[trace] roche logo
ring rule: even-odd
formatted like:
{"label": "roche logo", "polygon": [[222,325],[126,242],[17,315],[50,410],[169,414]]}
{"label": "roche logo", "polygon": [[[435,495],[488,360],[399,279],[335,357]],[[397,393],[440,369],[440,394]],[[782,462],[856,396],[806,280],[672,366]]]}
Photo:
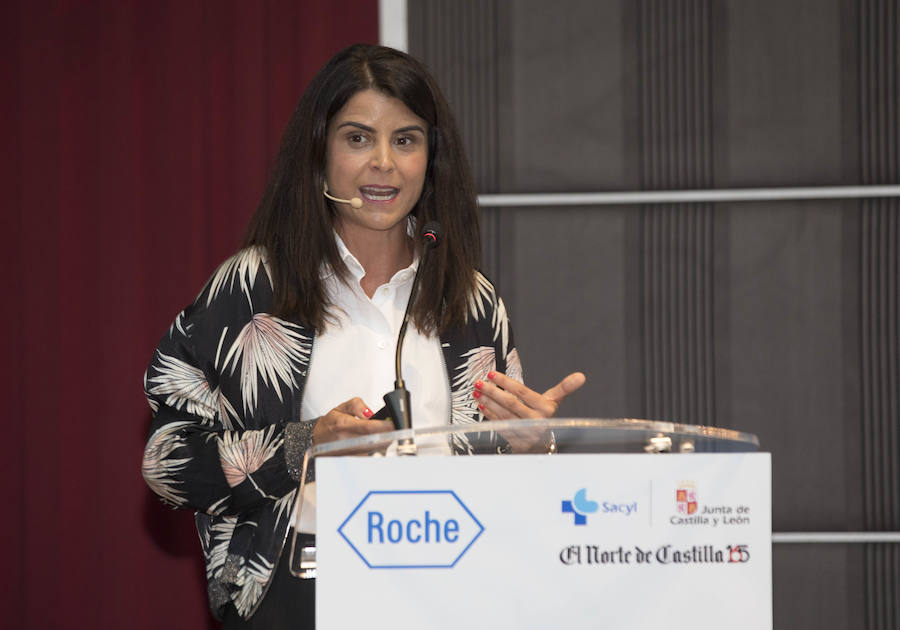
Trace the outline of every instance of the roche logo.
{"label": "roche logo", "polygon": [[368,492],[338,528],[339,533],[369,568],[452,568],[484,531],[484,527],[456,494],[451,490],[381,490]]}
{"label": "roche logo", "polygon": [[574,516],[574,525],[586,525],[587,521],[586,515],[597,512],[599,506],[597,502],[586,499],[586,489],[582,488],[575,493],[573,500],[562,500],[562,513],[572,513]]}

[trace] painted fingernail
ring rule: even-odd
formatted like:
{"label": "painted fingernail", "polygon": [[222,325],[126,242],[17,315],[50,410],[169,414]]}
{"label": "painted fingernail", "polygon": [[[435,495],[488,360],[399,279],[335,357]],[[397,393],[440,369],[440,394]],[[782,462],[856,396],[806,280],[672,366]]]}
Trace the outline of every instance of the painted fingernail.
{"label": "painted fingernail", "polygon": [[373,413],[368,407],[363,410],[363,414],[366,418],[370,418],[373,414]]}
{"label": "painted fingernail", "polygon": [[476,390],[476,391],[473,392],[473,397],[477,399],[481,397],[482,395],[482,393],[481,392]]}
{"label": "painted fingernail", "polygon": [[478,404],[478,409],[482,411],[486,410],[485,409],[485,405],[481,403]]}
{"label": "painted fingernail", "polygon": [[474,384],[475,389],[477,390],[481,390],[483,387],[483,381],[479,380],[476,380]]}
{"label": "painted fingernail", "polygon": [[490,371],[487,376],[487,377],[489,380],[493,380],[494,379],[496,374],[494,371]]}

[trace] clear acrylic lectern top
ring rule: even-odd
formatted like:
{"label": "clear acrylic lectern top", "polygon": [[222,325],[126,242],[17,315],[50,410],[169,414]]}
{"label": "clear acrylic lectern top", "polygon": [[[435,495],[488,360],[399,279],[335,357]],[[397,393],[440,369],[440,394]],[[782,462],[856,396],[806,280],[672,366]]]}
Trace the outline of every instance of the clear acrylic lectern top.
{"label": "clear acrylic lectern top", "polygon": [[[552,418],[548,419],[518,419],[395,431],[315,445],[309,451],[309,457],[376,454],[457,455],[462,454],[575,453],[750,452],[758,450],[759,442],[755,435],[722,428],[637,419]],[[392,449],[393,444],[408,445],[406,449]]]}

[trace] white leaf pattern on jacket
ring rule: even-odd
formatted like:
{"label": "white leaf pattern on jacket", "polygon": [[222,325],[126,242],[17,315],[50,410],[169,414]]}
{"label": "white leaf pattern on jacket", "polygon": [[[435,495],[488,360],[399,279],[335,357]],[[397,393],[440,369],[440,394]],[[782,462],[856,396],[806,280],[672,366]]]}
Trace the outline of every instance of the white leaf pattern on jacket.
{"label": "white leaf pattern on jacket", "polygon": [[219,453],[225,478],[229,486],[233,488],[242,483],[245,479],[249,480],[260,494],[265,497],[274,499],[278,497],[270,497],[259,488],[252,476],[264,463],[274,455],[283,442],[283,437],[274,435],[275,425],[271,425],[266,429],[262,430],[246,431],[238,437],[235,433],[226,432],[219,440]]}
{"label": "white leaf pattern on jacket", "polygon": [[494,329],[494,342],[500,337],[501,341],[501,347],[500,351],[502,356],[506,356],[509,343],[509,321],[506,310],[505,304],[501,298],[497,298],[496,307],[493,313],[492,320],[492,325]]}
{"label": "white leaf pattern on jacket", "polygon": [[185,312],[181,311],[171,325],[170,324],[169,333],[170,337],[173,337],[176,331],[183,336],[189,336],[190,332],[190,325],[185,325]]}
{"label": "white leaf pattern on jacket", "polygon": [[501,355],[506,356],[509,339],[509,322],[505,306],[502,300],[496,296],[493,285],[479,272],[475,273],[475,290],[469,298],[469,315],[476,320],[483,318],[488,311],[492,311],[491,323],[494,332],[493,340],[497,342],[498,336],[501,341]]}
{"label": "white leaf pattern on jacket", "polygon": [[296,325],[265,313],[258,313],[244,326],[227,353],[224,362],[226,369],[231,362],[231,375],[240,362],[241,366],[240,379],[244,412],[251,415],[257,406],[259,379],[266,386],[272,388],[279,401],[283,401],[281,383],[295,389],[297,385],[293,371],[301,371],[307,363],[310,350],[310,338],[300,333]]}
{"label": "white leaf pattern on jacket", "polygon": [[457,368],[457,372],[453,377],[451,405],[452,412],[451,417],[453,424],[470,424],[478,421],[479,412],[477,406],[477,400],[472,397],[475,381],[486,379],[488,372],[496,368],[495,352],[493,347],[486,346],[474,348],[463,354],[464,363]]}
{"label": "white leaf pattern on jacket", "polygon": [[171,458],[173,452],[185,446],[185,442],[178,434],[179,430],[193,423],[185,421],[170,423],[153,434],[149,439],[144,451],[142,466],[142,475],[149,487],[159,496],[170,505],[177,507],[183,505],[183,493],[176,488],[175,474],[182,470],[191,460],[187,458]]}
{"label": "white leaf pattern on jacket", "polygon": [[208,424],[212,421],[219,407],[219,397],[211,390],[202,370],[185,362],[157,351],[158,360],[154,365],[156,374],[147,378],[147,393],[151,395],[166,395],[165,404],[179,410],[183,408],[187,413],[199,416]]}
{"label": "white leaf pattern on jacket", "polygon": [[522,365],[516,348],[513,348],[506,357],[506,376],[521,383],[524,383]]}
{"label": "white leaf pattern on jacket", "polygon": [[241,589],[233,601],[236,609],[240,615],[246,618],[259,600],[266,585],[274,569],[274,564],[257,553],[254,559],[248,562],[246,571],[239,572],[237,584]]}
{"label": "white leaf pattern on jacket", "polygon": [[269,275],[262,249],[254,246],[242,250],[224,262],[216,271],[208,283],[208,292],[206,305],[209,306],[226,285],[232,292],[237,278],[241,290],[252,308],[252,292],[260,265]]}
{"label": "white leaf pattern on jacket", "polygon": [[484,317],[488,307],[492,301],[493,291],[492,287],[485,277],[481,273],[476,271],[475,276],[475,290],[469,298],[469,314],[473,319],[478,320]]}
{"label": "white leaf pattern on jacket", "polygon": [[279,521],[287,516],[291,513],[297,494],[297,490],[294,490],[275,501],[274,511],[276,520]]}
{"label": "white leaf pattern on jacket", "polygon": [[214,577],[214,573],[221,573],[223,567],[228,553],[228,548],[232,538],[237,521],[237,517],[223,517],[211,526],[211,532],[209,548],[207,553],[209,561],[207,563],[206,571],[208,579]]}
{"label": "white leaf pattern on jacket", "polygon": [[[472,396],[475,380],[485,380],[489,371],[496,369],[496,353],[494,348],[489,346],[482,346],[471,349],[462,355],[464,362],[457,368],[457,372],[453,377],[451,401],[451,424],[474,424],[484,419],[477,407],[477,400]],[[456,449],[466,453],[472,453],[472,445],[464,434],[453,434],[451,438]]]}

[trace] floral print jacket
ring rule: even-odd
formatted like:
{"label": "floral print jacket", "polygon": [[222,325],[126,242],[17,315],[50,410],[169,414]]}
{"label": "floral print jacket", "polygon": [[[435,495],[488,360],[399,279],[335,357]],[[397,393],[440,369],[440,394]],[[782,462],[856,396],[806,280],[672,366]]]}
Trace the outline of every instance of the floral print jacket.
{"label": "floral print jacket", "polygon": [[[209,600],[214,614],[220,619],[230,601],[244,619],[251,616],[261,600],[283,549],[299,479],[300,461],[309,441],[314,422],[300,422],[300,405],[315,335],[301,324],[267,314],[272,301],[272,289],[263,249],[249,248],[237,253],[218,268],[194,302],[179,314],[159,344],[145,376],[145,392],[154,416],[143,458],[142,473],[148,485],[166,504],[196,510],[196,522],[206,562]],[[467,325],[441,338],[451,393],[451,424],[483,421],[472,395],[474,381],[497,369],[521,381],[521,369],[504,305],[489,281],[477,273],[476,290],[470,298]],[[472,452],[468,444],[460,440],[453,445],[456,452]]]}

